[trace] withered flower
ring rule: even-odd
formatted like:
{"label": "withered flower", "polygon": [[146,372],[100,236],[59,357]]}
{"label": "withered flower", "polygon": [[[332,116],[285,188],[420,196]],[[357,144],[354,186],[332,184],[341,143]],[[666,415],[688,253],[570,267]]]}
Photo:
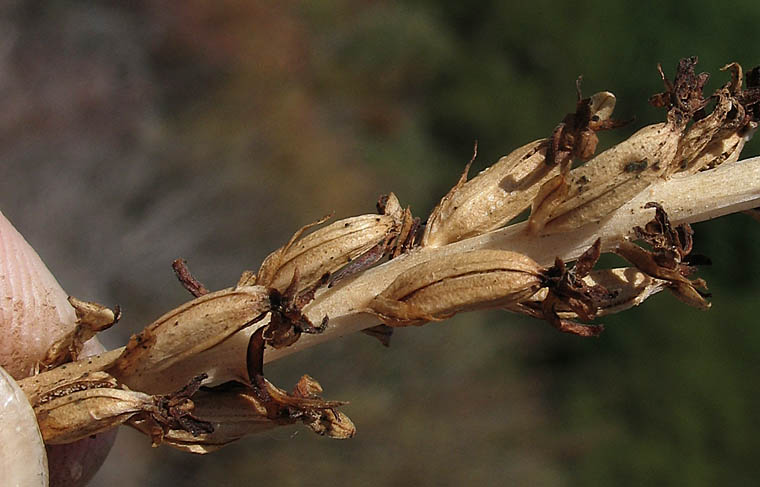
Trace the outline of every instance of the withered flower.
{"label": "withered flower", "polygon": [[594,320],[598,310],[609,306],[609,301],[616,298],[617,293],[608,291],[604,286],[586,279],[600,256],[600,242],[598,238],[593,245],[581,255],[572,269],[568,268],[562,259],[556,257],[555,264],[544,272],[543,288],[529,299],[509,305],[505,309],[547,321],[560,331],[586,337],[598,336],[604,329],[604,325],[587,325],[578,323],[568,318],[568,311],[572,312],[572,317],[587,321]]}
{"label": "withered flower", "polygon": [[625,121],[621,121],[610,119],[616,103],[616,97],[611,92],[599,92],[588,98],[583,98],[581,91],[581,76],[576,81],[577,101],[575,113],[568,113],[553,132],[550,138],[551,142],[547,152],[546,163],[550,165],[560,164],[563,173],[568,170],[573,160],[587,161],[594,156],[599,141],[596,132],[619,127],[629,123]]}
{"label": "withered flower", "polygon": [[693,173],[697,171],[713,168],[721,164],[735,162],[738,158],[746,142],[750,140],[757,128],[760,121],[758,106],[760,102],[760,89],[751,85],[756,81],[748,72],[748,89],[742,89],[742,67],[736,62],[725,65],[722,69],[730,71],[732,79],[723,87],[717,90],[713,96],[716,100],[716,106],[710,114],[692,125],[685,134],[679,152],[680,165],[674,166],[674,170]]}
{"label": "withered flower", "polygon": [[664,282],[665,286],[679,299],[687,304],[702,309],[708,309],[711,304],[704,299],[710,295],[697,288],[707,289],[705,281],[701,279],[691,280],[687,277],[695,271],[693,265],[710,262],[703,257],[690,255],[692,248],[692,239],[693,231],[687,223],[673,228],[664,209],[657,202],[650,202],[645,206],[656,210],[655,218],[643,228],[639,227],[635,228],[635,239],[642,241],[651,246],[652,250],[647,250],[627,240],[618,246],[615,252],[633,264],[641,271]]}
{"label": "withered flower", "polygon": [[319,325],[314,325],[303,313],[303,307],[313,300],[316,290],[327,283],[330,277],[327,273],[318,281],[314,283],[309,287],[299,292],[300,287],[299,280],[300,275],[299,269],[295,268],[292,282],[283,294],[274,288],[269,290],[271,309],[271,315],[269,324],[265,325],[263,335],[266,343],[276,348],[283,348],[296,342],[302,333],[320,333],[326,328],[329,317],[325,315]]}

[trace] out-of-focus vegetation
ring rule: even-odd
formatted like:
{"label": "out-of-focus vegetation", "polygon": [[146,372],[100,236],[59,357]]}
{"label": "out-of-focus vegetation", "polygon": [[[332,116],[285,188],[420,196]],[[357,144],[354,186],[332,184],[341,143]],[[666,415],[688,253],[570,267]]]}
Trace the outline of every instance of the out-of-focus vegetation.
{"label": "out-of-focus vegetation", "polygon": [[[585,94],[608,89],[618,96],[617,118],[637,117],[630,126],[602,135],[601,149],[663,115],[645,101],[661,88],[656,62],[671,75],[679,57],[698,54],[701,68],[712,73],[711,89],[728,80],[717,68],[733,60],[748,68],[760,63],[760,53],[751,40],[760,15],[758,2],[558,2],[327,1],[323,2],[198,1],[80,2],[15,0],[0,6],[0,207],[36,247],[70,294],[124,307],[125,318],[107,339],[113,347],[158,315],[187,298],[168,268],[172,259],[181,255],[210,287],[228,287],[243,268],[253,268],[298,227],[332,211],[339,217],[371,211],[378,194],[392,190],[422,218],[457,178],[478,139],[477,171],[523,143],[546,136],[575,103],[574,80],[582,74]],[[146,438],[126,429],[93,485],[347,485],[746,485],[758,477],[759,354],[760,225],[741,214],[695,226],[697,252],[711,256],[714,265],[703,272],[714,293],[712,311],[696,312],[663,293],[639,308],[604,320],[609,329],[595,341],[561,335],[543,324],[504,313],[473,313],[443,323],[397,332],[388,351],[366,336],[353,336],[271,365],[267,372],[284,387],[306,372],[321,381],[327,397],[352,401],[346,411],[358,425],[358,437],[344,443],[317,438],[302,428],[264,435],[200,458],[162,448],[151,450]],[[745,155],[758,155],[760,143],[747,145]]]}

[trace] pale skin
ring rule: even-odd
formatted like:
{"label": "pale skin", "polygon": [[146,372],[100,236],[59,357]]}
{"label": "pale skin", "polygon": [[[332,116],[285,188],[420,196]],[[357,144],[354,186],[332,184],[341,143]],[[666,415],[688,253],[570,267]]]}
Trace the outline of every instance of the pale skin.
{"label": "pale skin", "polygon": [[[35,362],[44,358],[44,349],[73,326],[76,318],[64,292],[37,254],[0,212],[0,295],[5,297],[0,306],[0,364],[9,374],[2,381],[0,404],[6,405],[0,412],[0,422],[6,432],[5,425],[29,424],[28,409],[23,408],[24,396],[12,396],[13,379],[20,379],[30,373]],[[86,484],[104,460],[115,436],[115,430],[68,445],[45,448],[35,428],[27,427],[20,430],[29,433],[10,446],[5,439],[6,449],[0,449],[0,470],[6,475],[14,476],[18,485],[48,485],[45,456],[50,470],[49,485],[81,486]],[[83,354],[102,353],[103,347],[94,339],[85,344]]]}

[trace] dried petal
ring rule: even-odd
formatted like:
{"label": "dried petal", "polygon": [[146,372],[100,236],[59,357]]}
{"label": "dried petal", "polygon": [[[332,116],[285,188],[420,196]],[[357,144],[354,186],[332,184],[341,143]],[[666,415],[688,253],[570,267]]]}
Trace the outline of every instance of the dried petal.
{"label": "dried petal", "polygon": [[320,325],[314,325],[303,312],[303,307],[313,300],[316,290],[326,284],[330,276],[326,274],[319,280],[306,289],[302,289],[299,283],[300,269],[296,268],[294,273],[293,280],[283,294],[276,289],[270,289],[271,316],[270,321],[264,328],[263,335],[267,344],[276,348],[286,347],[296,342],[302,333],[321,333],[327,327],[328,317],[324,316]]}
{"label": "dried petal", "polygon": [[696,288],[706,288],[705,282],[701,279],[691,280],[687,278],[693,271],[690,265],[689,256],[692,247],[691,228],[686,224],[674,229],[671,226],[665,210],[658,204],[650,201],[644,208],[656,208],[655,219],[648,223],[644,229],[639,227],[635,229],[635,234],[638,239],[643,240],[651,246],[653,250],[647,250],[629,241],[622,242],[615,251],[643,272],[657,279],[664,281],[664,285],[674,293],[677,298],[690,305],[703,309],[709,309],[710,303],[705,300],[706,294],[699,292]]}
{"label": "dried petal", "polygon": [[[608,290],[608,296],[594,303],[597,317],[617,313],[638,305],[651,296],[665,289],[665,282],[654,278],[633,267],[606,269],[594,271],[583,279],[586,285],[591,287],[600,286]],[[506,308],[511,311],[543,319],[542,305],[550,289],[543,288],[528,300]],[[560,319],[572,321],[581,317],[565,303],[559,302],[554,309]]]}
{"label": "dried petal", "polygon": [[746,142],[750,140],[757,128],[760,117],[757,108],[760,103],[760,91],[753,86],[754,78],[748,73],[749,89],[742,91],[742,67],[737,63],[730,63],[721,69],[731,71],[732,80],[713,95],[718,101],[711,114],[693,124],[685,135],[679,153],[680,166],[675,168],[689,173],[712,168],[723,163],[736,162]]}

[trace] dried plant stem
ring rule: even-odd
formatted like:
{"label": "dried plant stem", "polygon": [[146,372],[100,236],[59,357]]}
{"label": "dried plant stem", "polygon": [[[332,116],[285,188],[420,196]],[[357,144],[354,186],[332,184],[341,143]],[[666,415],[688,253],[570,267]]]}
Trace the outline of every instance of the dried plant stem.
{"label": "dried plant stem", "polygon": [[[292,346],[277,350],[267,350],[264,362],[270,362],[312,346],[378,324],[376,317],[362,311],[370,300],[392,282],[399,273],[436,255],[447,255],[479,249],[505,249],[524,253],[541,264],[550,264],[557,256],[565,260],[574,260],[600,236],[603,250],[610,250],[627,237],[633,227],[645,225],[653,216],[653,210],[643,208],[647,202],[656,201],[663,206],[674,224],[699,222],[760,206],[760,156],[691,175],[676,175],[665,181],[652,185],[601,222],[589,224],[571,232],[540,237],[527,236],[524,222],[497,231],[441,247],[418,249],[360,274],[320,293],[306,309],[307,316],[317,321],[326,315],[330,317],[329,325],[323,333],[315,335],[305,335]],[[232,337],[221,353],[232,353],[243,357],[248,338],[254,330],[247,330]]]}
{"label": "dried plant stem", "polygon": [[[370,300],[383,291],[400,273],[435,256],[446,256],[482,249],[503,249],[524,253],[542,265],[550,265],[557,256],[566,261],[576,260],[599,237],[602,241],[602,251],[610,251],[625,239],[634,227],[644,225],[653,218],[654,209],[644,209],[645,204],[653,200],[661,204],[674,224],[699,222],[760,206],[760,156],[691,175],[676,175],[665,181],[652,185],[601,222],[588,224],[574,231],[539,237],[527,235],[525,221],[490,233],[435,248],[418,248],[378,266],[341,280],[333,287],[319,291],[314,300],[304,310],[309,320],[319,323],[325,315],[329,317],[328,327],[320,334],[304,334],[292,345],[278,349],[267,349],[264,358],[265,364],[318,344],[380,324],[378,318],[366,312]],[[221,382],[236,377],[242,381],[247,380],[246,353],[251,335],[269,322],[265,319],[236,333],[217,346],[198,354],[195,359],[200,363],[213,364],[207,372],[211,382]],[[108,357],[116,357],[124,348],[107,352]],[[191,380],[193,375],[188,375],[184,380]]]}

